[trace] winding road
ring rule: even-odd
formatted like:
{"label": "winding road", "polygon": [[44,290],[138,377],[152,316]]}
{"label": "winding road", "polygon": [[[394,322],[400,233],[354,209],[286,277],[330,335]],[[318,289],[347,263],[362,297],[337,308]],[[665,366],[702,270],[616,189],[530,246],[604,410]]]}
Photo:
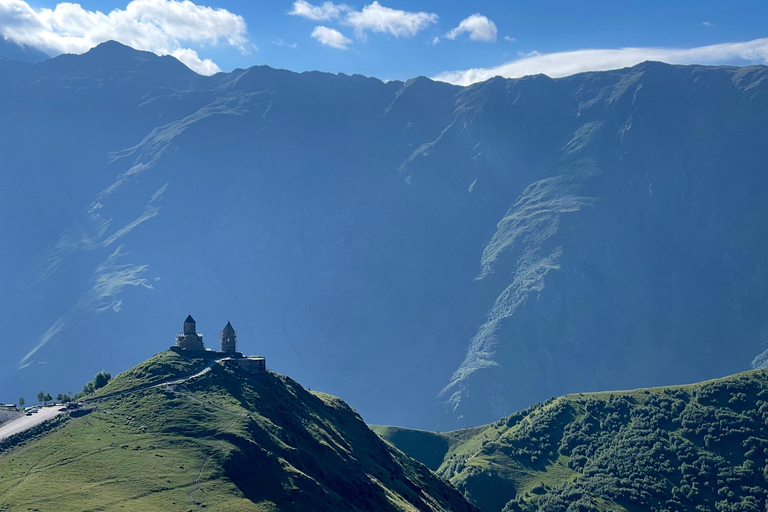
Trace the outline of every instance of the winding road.
{"label": "winding road", "polygon": [[36,426],[62,413],[60,410],[61,406],[53,406],[40,408],[38,412],[28,416],[24,415],[1,426],[0,427],[0,442],[6,438]]}

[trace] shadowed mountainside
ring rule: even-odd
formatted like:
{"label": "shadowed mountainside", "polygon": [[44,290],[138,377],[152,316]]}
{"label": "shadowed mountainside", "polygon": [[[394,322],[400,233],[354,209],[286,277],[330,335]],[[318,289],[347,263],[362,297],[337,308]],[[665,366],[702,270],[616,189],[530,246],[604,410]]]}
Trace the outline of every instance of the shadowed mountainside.
{"label": "shadowed mountainside", "polygon": [[764,67],[672,66],[649,62],[624,70],[582,74],[555,80],[542,76],[492,80],[463,88],[418,77],[405,83],[313,72],[299,74],[260,66],[202,78],[174,60],[108,42],[83,55],[65,55],[33,65],[0,59],[0,167],[0,236],[13,250],[0,251],[0,285],[5,292],[0,317],[11,345],[1,363],[0,384],[12,397],[61,384],[71,388],[103,368],[139,363],[142,354],[169,343],[182,318],[193,311],[210,347],[227,319],[236,326],[243,351],[268,355],[275,368],[312,386],[346,397],[368,421],[447,429],[487,422],[546,397],[569,392],[693,382],[762,365],[768,345],[767,190],[768,70]]}

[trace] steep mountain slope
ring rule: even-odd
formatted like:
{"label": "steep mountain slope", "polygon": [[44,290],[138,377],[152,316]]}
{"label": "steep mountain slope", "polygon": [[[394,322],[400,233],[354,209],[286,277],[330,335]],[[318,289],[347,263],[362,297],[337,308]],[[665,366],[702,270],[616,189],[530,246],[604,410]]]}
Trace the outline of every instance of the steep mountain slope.
{"label": "steep mountain slope", "polygon": [[158,379],[183,378],[191,368],[184,358],[167,351],[113,379],[101,392],[102,401],[88,403],[92,412],[70,420],[49,435],[17,451],[0,455],[0,510],[147,510],[244,510],[413,511],[476,511],[461,495],[425,467],[384,444],[342,400],[325,394],[308,392],[290,378],[272,373],[255,377],[217,364],[201,376],[173,385],[152,386]]}
{"label": "steep mountain slope", "polygon": [[63,56],[33,65],[0,60],[0,238],[14,242],[0,254],[1,320],[12,343],[1,362],[0,387],[14,397],[61,385],[68,390],[104,368],[117,372],[112,360],[133,364],[192,311],[209,341],[231,319],[246,352],[268,354],[275,368],[313,387],[344,396],[370,422],[450,429],[487,422],[546,397],[565,393],[698,381],[759,366],[768,344],[768,287],[767,190],[768,70],[764,67],[686,67],[647,63],[628,69],[557,79],[537,76],[514,80],[494,79],[464,89],[420,77],[402,84],[355,76],[287,72],[260,66],[201,78],[174,60],[108,43],[80,56]]}
{"label": "steep mountain slope", "polygon": [[602,393],[569,395],[543,402],[487,426],[441,434],[393,427],[373,427],[379,435],[447,478],[484,511],[657,511],[762,511],[768,502],[768,370],[759,370],[693,385]]}

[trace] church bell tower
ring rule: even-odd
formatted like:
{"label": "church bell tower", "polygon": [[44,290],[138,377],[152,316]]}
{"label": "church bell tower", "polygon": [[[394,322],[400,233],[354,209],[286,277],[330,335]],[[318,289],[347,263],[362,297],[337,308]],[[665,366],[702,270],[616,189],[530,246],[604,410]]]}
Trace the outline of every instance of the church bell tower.
{"label": "church bell tower", "polygon": [[221,334],[221,352],[233,354],[237,351],[236,332],[229,321],[224,328]]}

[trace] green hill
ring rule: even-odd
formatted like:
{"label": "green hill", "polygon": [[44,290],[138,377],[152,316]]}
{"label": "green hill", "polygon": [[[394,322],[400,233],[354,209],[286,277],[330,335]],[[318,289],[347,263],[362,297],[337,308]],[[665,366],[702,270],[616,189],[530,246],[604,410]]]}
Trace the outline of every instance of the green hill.
{"label": "green hill", "polygon": [[381,441],[343,400],[325,394],[307,391],[290,378],[272,373],[256,376],[214,363],[203,373],[209,362],[189,360],[166,351],[115,378],[87,403],[86,410],[68,419],[43,438],[0,455],[0,511],[162,510],[167,511],[213,510],[220,511],[475,511],[458,492],[429,470]]}
{"label": "green hill", "polygon": [[548,400],[489,425],[455,432],[435,433],[382,426],[372,427],[379,435],[446,478],[484,512],[627,511],[765,512],[768,508],[768,370],[758,370],[699,384],[606,393],[575,394]]}

